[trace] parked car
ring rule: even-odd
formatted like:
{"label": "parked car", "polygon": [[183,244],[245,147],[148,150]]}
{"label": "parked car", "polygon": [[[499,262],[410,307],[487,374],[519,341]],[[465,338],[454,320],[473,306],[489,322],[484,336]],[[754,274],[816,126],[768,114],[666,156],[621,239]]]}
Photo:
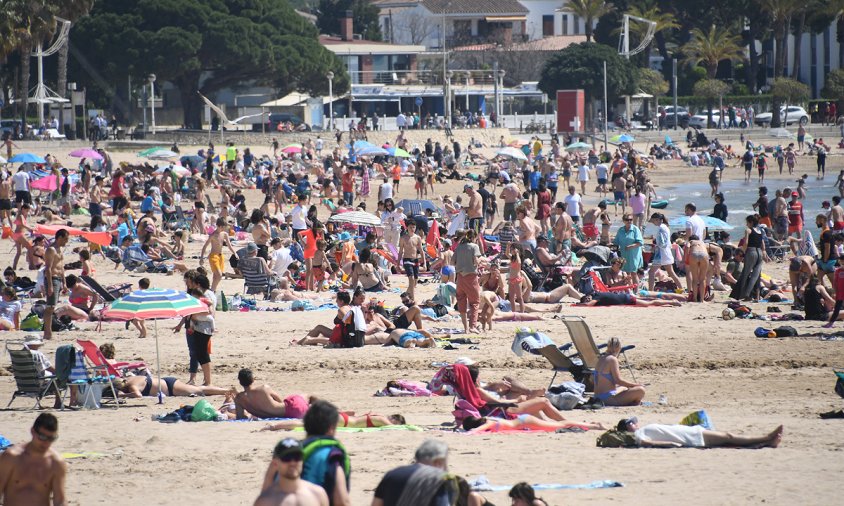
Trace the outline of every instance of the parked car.
{"label": "parked car", "polygon": [[[809,116],[803,107],[795,106],[788,106],[787,111],[785,107],[780,108],[780,121],[787,125],[791,125],[797,123],[801,125],[806,125],[809,121]],[[770,126],[772,119],[772,112],[766,112],[755,115],[754,123],[760,126]]]}
{"label": "parked car", "polygon": [[688,126],[700,129],[705,128],[716,128],[718,125],[720,113],[721,112],[713,110],[712,113],[712,122],[707,126],[708,115],[706,111],[703,111],[689,118]]}
{"label": "parked car", "polygon": [[[681,128],[687,128],[689,125],[690,115],[688,111],[685,107],[679,106],[677,108],[677,122]],[[665,125],[668,128],[674,128],[674,106],[667,106],[663,108],[666,112]]]}

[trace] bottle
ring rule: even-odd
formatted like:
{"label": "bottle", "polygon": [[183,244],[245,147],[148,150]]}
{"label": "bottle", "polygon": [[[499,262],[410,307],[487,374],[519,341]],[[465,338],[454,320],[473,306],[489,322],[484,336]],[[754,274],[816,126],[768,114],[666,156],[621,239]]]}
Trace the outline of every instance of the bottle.
{"label": "bottle", "polygon": [[221,296],[217,298],[216,306],[215,307],[215,311],[224,311],[223,306],[224,295],[221,290]]}
{"label": "bottle", "polygon": [[219,310],[225,312],[229,310],[228,306],[228,302],[226,297],[223,291],[221,290],[219,299],[218,301],[220,306]]}

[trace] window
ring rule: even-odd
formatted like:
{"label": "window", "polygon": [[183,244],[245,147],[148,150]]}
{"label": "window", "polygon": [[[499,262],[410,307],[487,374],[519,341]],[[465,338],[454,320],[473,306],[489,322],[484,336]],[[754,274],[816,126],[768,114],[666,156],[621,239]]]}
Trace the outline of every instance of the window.
{"label": "window", "polygon": [[542,33],[543,37],[552,36],[554,35],[554,15],[542,15]]}
{"label": "window", "polygon": [[569,17],[567,14],[563,14],[562,17],[562,28],[561,35],[568,35],[569,33],[569,29],[568,25]]}

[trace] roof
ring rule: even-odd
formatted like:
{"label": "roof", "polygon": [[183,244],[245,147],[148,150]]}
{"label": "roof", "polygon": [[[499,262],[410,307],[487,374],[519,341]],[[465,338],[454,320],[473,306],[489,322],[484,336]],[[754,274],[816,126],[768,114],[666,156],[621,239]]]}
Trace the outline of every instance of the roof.
{"label": "roof", "polygon": [[529,10],[517,0],[422,0],[422,4],[426,9],[435,14],[476,14],[491,15],[514,14],[528,14]]}
{"label": "roof", "polygon": [[[557,51],[563,49],[572,44],[582,43],[586,41],[585,35],[562,35],[558,36],[552,36],[530,41],[515,43],[505,48],[510,51]],[[455,47],[451,51],[487,51],[499,49],[506,49],[495,43],[485,43]]]}
{"label": "roof", "polygon": [[384,54],[417,54],[425,51],[425,45],[409,45],[391,44],[387,42],[383,42],[364,40],[353,40],[347,41],[335,36],[320,35],[319,42],[327,49],[339,55]]}

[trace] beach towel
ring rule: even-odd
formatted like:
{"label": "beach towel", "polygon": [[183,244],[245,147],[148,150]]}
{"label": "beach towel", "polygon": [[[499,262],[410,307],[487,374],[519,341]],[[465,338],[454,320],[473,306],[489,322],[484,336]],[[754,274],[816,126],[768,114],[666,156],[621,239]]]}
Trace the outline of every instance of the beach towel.
{"label": "beach towel", "polygon": [[438,391],[443,389],[447,385],[452,386],[456,391],[459,396],[467,401],[474,407],[479,410],[486,406],[486,402],[482,400],[466,366],[461,364],[454,364],[449,366],[443,367],[438,371],[430,383],[429,387],[431,391]]}
{"label": "beach towel", "polygon": [[[594,489],[624,487],[621,482],[610,480],[599,480],[583,484],[533,484],[531,485],[534,490],[552,490],[575,489]],[[509,491],[513,485],[492,485],[486,477],[482,475],[468,481],[472,490],[482,492],[492,492]]]}
{"label": "beach towel", "polygon": [[109,232],[94,232],[86,231],[76,228],[59,225],[38,225],[35,230],[35,234],[54,236],[57,231],[63,229],[67,230],[70,236],[80,236],[92,243],[102,246],[107,246],[111,244],[112,236]]}
{"label": "beach towel", "polygon": [[[407,425],[390,425],[378,427],[363,427],[359,428],[349,427],[337,427],[337,432],[362,433],[369,432],[392,431],[411,431],[420,432],[425,430],[423,428],[415,425],[405,424]],[[305,432],[304,427],[298,427],[293,430],[299,432]]]}
{"label": "beach towel", "polygon": [[388,386],[383,389],[376,392],[374,396],[379,397],[387,396],[394,397],[427,397],[432,396],[432,392],[426,388],[425,383],[406,380],[398,380],[388,383]]}
{"label": "beach towel", "polygon": [[523,356],[525,352],[533,353],[533,350],[538,350],[548,345],[556,344],[545,334],[526,327],[523,327],[517,330],[514,340],[511,346],[511,350],[519,357]]}

